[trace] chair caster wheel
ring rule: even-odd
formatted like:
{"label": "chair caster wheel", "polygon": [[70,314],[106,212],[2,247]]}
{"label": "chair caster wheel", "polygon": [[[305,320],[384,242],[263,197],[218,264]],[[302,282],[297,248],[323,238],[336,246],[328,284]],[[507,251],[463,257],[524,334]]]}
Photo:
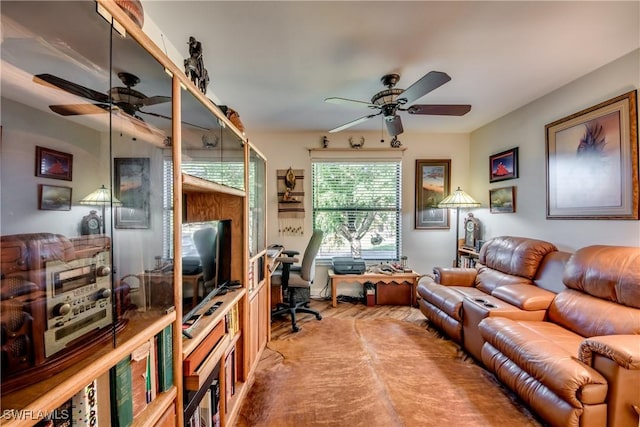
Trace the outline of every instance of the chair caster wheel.
{"label": "chair caster wheel", "polygon": [[319,314],[316,315],[317,320],[322,320],[322,316]]}
{"label": "chair caster wheel", "polygon": [[292,330],[295,334],[296,333],[300,331],[300,327],[296,326],[294,326],[293,328],[292,326]]}

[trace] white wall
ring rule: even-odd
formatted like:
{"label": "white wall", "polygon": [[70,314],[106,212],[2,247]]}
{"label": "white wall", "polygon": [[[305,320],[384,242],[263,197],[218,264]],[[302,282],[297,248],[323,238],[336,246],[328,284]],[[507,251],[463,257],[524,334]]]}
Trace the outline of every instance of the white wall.
{"label": "white wall", "polygon": [[[311,195],[311,158],[317,155],[309,152],[308,148],[320,148],[322,135],[327,135],[329,139],[329,148],[349,148],[348,138],[352,136],[358,142],[361,136],[365,137],[365,148],[389,147],[389,136],[385,135],[385,144],[380,143],[380,132],[344,132],[330,135],[316,132],[282,132],[278,133],[254,132],[248,129],[251,141],[267,157],[267,200],[268,208],[267,233],[268,243],[279,243],[288,248],[303,251],[311,235],[312,228]],[[455,255],[455,227],[448,230],[414,230],[415,204],[415,159],[452,159],[451,186],[467,187],[469,180],[469,134],[418,134],[406,132],[400,138],[406,151],[382,152],[371,152],[356,150],[345,152],[332,152],[325,154],[345,158],[398,157],[402,159],[402,253],[408,256],[409,265],[420,273],[430,273],[435,265],[450,265]],[[300,237],[279,236],[277,225],[277,208],[276,169],[305,169],[304,189],[305,193],[305,235]],[[313,293],[318,294],[326,282],[326,266],[318,265]],[[359,295],[361,286],[340,290],[340,294]],[[450,218],[453,224],[455,215]]]}
{"label": "white wall", "polygon": [[[561,249],[571,251],[592,244],[603,244],[640,246],[640,221],[621,220],[546,220],[545,125],[582,110],[640,87],[640,49],[629,54],[526,105],[471,133],[470,192],[483,203],[484,208],[475,210],[475,214],[483,223],[486,238],[501,235],[513,235],[533,237],[553,242]],[[513,147],[519,147],[519,179],[489,184],[488,160],[490,155]],[[489,189],[513,185],[517,186],[517,205],[515,214],[492,214],[488,212]]]}

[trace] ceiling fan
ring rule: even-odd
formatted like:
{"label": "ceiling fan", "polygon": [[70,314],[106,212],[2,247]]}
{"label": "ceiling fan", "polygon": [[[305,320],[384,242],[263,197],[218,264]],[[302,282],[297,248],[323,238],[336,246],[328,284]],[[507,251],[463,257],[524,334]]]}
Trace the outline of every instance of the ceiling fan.
{"label": "ceiling fan", "polygon": [[405,111],[410,114],[433,115],[462,116],[471,110],[471,105],[461,104],[412,104],[418,99],[451,80],[450,76],[443,72],[431,71],[425,75],[406,89],[394,88],[400,78],[400,74],[387,74],[382,77],[381,82],[388,88],[375,94],[369,102],[336,97],[325,98],[325,102],[337,104],[354,104],[365,105],[371,109],[380,111],[362,117],[337,127],[328,132],[332,133],[338,132],[364,122],[381,114],[386,124],[389,134],[394,137],[403,133],[403,126],[398,111]]}
{"label": "ceiling fan", "polygon": [[142,111],[142,107],[163,103],[171,101],[171,97],[163,96],[156,96],[148,97],[142,93],[132,88],[141,81],[138,77],[130,73],[119,71],[118,76],[124,85],[112,88],[105,94],[50,74],[39,74],[34,76],[33,81],[37,83],[53,87],[90,100],[96,103],[56,105],[50,105],[49,108],[56,113],[64,116],[92,114],[123,111],[136,125],[148,128],[139,114],[145,114],[170,120],[170,117],[155,113]]}

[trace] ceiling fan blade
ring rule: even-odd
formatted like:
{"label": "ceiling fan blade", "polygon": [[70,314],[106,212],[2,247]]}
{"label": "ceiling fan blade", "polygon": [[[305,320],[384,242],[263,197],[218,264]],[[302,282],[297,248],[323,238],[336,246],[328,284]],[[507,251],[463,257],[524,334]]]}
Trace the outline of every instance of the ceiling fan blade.
{"label": "ceiling fan blade", "polygon": [[146,106],[152,105],[169,102],[171,101],[171,97],[163,96],[152,96],[154,97],[149,97],[145,98],[142,100],[142,104]]}
{"label": "ceiling fan blade", "polygon": [[409,114],[430,115],[463,116],[471,110],[471,105],[455,104],[457,105],[429,104],[430,105],[422,104],[413,105],[406,110]]}
{"label": "ceiling fan blade", "polygon": [[60,89],[75,95],[103,103],[109,103],[109,96],[103,93],[98,92],[75,83],[71,82],[50,74],[38,74],[33,77],[33,81],[36,83]]}
{"label": "ceiling fan blade", "polygon": [[[147,112],[139,110],[138,109],[138,113],[149,115],[169,120],[173,120],[172,119],[171,117],[156,113],[151,112]],[[184,121],[181,122],[192,127],[207,131],[210,131],[210,129],[202,126],[197,125]]]}
{"label": "ceiling fan blade", "polygon": [[436,71],[431,71],[414,83],[397,97],[400,104],[410,104],[430,92],[451,80],[451,78],[447,73]]}
{"label": "ceiling fan blade", "polygon": [[54,112],[63,116],[80,115],[92,114],[107,113],[109,110],[109,104],[88,104],[77,104],[55,105],[50,105],[49,108]]}
{"label": "ceiling fan blade", "polygon": [[349,105],[354,104],[365,105],[371,108],[380,108],[376,105],[372,104],[369,102],[349,99],[345,98],[335,97],[325,98],[325,102],[330,103],[342,105]]}
{"label": "ceiling fan blade", "polygon": [[389,116],[385,117],[385,120],[388,131],[391,136],[395,136],[399,135],[403,133],[403,127],[401,119],[399,115],[395,115],[393,116]]}
{"label": "ceiling fan blade", "polygon": [[364,122],[376,116],[381,114],[381,112],[378,113],[366,116],[360,118],[347,123],[328,131],[330,133],[335,133],[351,127]]}

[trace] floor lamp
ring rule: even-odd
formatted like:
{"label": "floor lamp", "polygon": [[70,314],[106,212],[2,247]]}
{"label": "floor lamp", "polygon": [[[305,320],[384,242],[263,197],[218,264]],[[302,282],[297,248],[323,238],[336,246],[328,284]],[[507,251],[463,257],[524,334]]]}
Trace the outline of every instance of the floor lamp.
{"label": "floor lamp", "polygon": [[102,224],[102,233],[106,235],[105,216],[105,208],[107,205],[112,206],[122,206],[122,202],[116,198],[112,196],[110,190],[103,185],[79,201],[80,204],[84,205],[101,206],[102,210],[101,222]]}
{"label": "floor lamp", "polygon": [[456,191],[446,197],[438,204],[438,208],[443,208],[456,209],[456,224],[455,257],[455,267],[459,266],[459,214],[460,208],[480,207],[480,203],[475,200],[469,195],[458,187]]}

